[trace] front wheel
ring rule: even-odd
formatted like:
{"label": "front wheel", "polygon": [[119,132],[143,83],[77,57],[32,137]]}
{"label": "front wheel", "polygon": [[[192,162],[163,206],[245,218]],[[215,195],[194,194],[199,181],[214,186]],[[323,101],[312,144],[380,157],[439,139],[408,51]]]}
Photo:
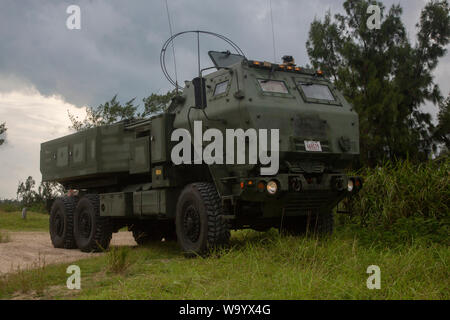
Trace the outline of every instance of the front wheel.
{"label": "front wheel", "polygon": [[112,237],[112,224],[109,217],[101,217],[99,211],[99,195],[88,194],[81,198],[76,207],[74,215],[74,235],[76,243],[79,249],[84,252],[97,252],[105,250],[108,248]]}
{"label": "front wheel", "polygon": [[222,217],[222,202],[213,183],[194,183],[185,187],[180,195],[177,203],[176,218],[176,234],[180,245],[187,255],[205,254],[208,250],[226,245],[229,241],[230,235],[228,224]]}

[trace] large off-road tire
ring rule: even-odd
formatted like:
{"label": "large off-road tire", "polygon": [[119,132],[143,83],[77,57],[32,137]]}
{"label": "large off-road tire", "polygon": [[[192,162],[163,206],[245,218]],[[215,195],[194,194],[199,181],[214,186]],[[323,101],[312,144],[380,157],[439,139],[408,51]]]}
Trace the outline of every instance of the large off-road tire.
{"label": "large off-road tire", "polygon": [[221,200],[213,183],[192,183],[185,187],[178,199],[176,213],[176,233],[179,244],[186,254],[190,256],[206,254],[208,250],[226,245],[230,237],[229,227],[227,221],[221,217],[223,210]]}
{"label": "large off-road tire", "polygon": [[62,248],[71,249],[76,248],[76,245],[73,232],[74,220],[73,215],[77,200],[75,197],[69,197],[65,196],[67,197],[58,198],[54,201],[50,210],[49,224],[50,234],[51,239],[52,243],[55,248]]}
{"label": "large off-road tire", "polygon": [[112,237],[112,223],[110,217],[101,217],[99,210],[99,196],[94,194],[87,194],[80,199],[75,209],[74,216],[74,235],[76,243],[79,249],[84,252],[97,252],[105,250],[108,248]]}

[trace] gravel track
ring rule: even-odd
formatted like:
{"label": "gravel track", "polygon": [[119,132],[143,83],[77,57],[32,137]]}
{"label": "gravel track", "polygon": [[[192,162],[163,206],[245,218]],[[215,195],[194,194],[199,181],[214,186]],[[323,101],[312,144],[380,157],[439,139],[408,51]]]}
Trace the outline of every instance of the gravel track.
{"label": "gravel track", "polygon": [[[67,249],[58,249],[53,247],[48,232],[7,232],[11,241],[4,243],[0,243],[0,275],[6,273],[13,272],[22,269],[32,268],[42,266],[44,262],[45,265],[75,261],[81,259],[101,255],[104,253],[84,253],[76,249],[71,250]],[[131,232],[119,232],[113,234],[111,245],[120,246],[135,246],[137,245],[133,238]]]}

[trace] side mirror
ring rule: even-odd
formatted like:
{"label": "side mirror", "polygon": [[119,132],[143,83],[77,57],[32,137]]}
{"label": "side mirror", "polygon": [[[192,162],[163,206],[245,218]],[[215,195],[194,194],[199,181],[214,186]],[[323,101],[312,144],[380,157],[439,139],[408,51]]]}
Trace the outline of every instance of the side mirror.
{"label": "side mirror", "polygon": [[207,105],[206,92],[206,80],[203,78],[197,77],[193,79],[193,80],[195,99],[195,107],[198,108],[204,109]]}

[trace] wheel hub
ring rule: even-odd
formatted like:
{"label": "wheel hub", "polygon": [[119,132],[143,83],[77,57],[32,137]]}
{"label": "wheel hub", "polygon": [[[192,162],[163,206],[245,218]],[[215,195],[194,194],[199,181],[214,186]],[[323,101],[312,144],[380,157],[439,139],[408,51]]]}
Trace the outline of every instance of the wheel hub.
{"label": "wheel hub", "polygon": [[87,238],[90,236],[92,224],[91,223],[90,215],[88,213],[84,212],[82,212],[80,216],[79,223],[80,227],[80,231],[81,235],[85,238]]}
{"label": "wheel hub", "polygon": [[62,213],[58,212],[55,217],[54,220],[56,234],[60,237],[64,236],[63,235],[64,227],[64,225],[61,214]]}
{"label": "wheel hub", "polygon": [[195,242],[199,239],[200,235],[200,228],[201,224],[200,220],[200,216],[196,208],[191,205],[186,209],[184,216],[183,222],[184,232],[187,237],[191,242]]}

